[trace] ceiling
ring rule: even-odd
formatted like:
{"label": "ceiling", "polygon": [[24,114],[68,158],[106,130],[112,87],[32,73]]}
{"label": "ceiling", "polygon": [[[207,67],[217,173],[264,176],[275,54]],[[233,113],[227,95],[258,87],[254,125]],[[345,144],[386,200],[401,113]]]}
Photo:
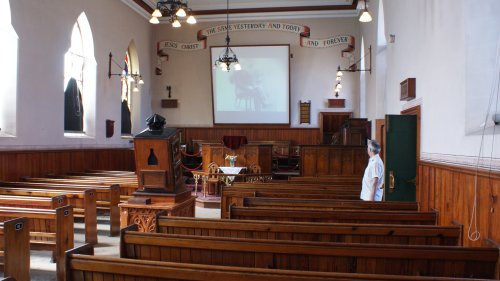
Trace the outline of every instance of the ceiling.
{"label": "ceiling", "polygon": [[[359,12],[358,4],[361,5],[358,0],[252,0],[231,0],[229,3],[229,12],[231,15],[231,19],[244,20],[259,20],[278,19],[301,18],[324,18],[347,17],[356,17]],[[188,5],[193,11],[193,13],[198,21],[218,21],[225,20],[226,14],[226,0],[189,0]],[[145,18],[149,20],[156,5],[157,0],[121,0],[127,5]],[[160,19],[162,23],[167,22]]]}

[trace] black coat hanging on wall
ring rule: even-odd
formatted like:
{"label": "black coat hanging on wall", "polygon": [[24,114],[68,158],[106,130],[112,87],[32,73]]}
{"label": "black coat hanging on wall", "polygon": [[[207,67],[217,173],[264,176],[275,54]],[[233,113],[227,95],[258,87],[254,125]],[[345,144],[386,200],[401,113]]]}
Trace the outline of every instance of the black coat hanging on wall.
{"label": "black coat hanging on wall", "polygon": [[76,81],[73,77],[69,79],[66,89],[64,93],[65,97],[65,104],[64,127],[64,131],[83,131],[83,113],[84,115],[81,93],[79,89]]}
{"label": "black coat hanging on wall", "polygon": [[129,109],[127,100],[123,100],[121,106],[121,133],[124,134],[131,134],[131,114],[130,109]]}

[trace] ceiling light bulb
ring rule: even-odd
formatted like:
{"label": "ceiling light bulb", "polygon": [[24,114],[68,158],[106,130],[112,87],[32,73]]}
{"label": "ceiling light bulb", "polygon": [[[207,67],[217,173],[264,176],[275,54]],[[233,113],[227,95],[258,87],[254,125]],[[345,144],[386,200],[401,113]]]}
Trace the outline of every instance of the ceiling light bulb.
{"label": "ceiling light bulb", "polygon": [[141,85],[145,83],[144,82],[142,78],[142,77],[138,78],[141,80],[137,81],[139,82],[137,83]]}
{"label": "ceiling light bulb", "polygon": [[196,24],[197,22],[195,18],[193,17],[195,16],[190,15],[187,19],[187,23],[192,24]]}
{"label": "ceiling light bulb", "polygon": [[220,67],[222,70],[227,69],[227,64],[224,62],[223,61],[220,65]]}
{"label": "ceiling light bulb", "polygon": [[342,85],[339,83],[338,85],[337,83],[336,89],[342,89]]}
{"label": "ceiling light bulb", "polygon": [[173,23],[172,22],[172,27],[177,28],[181,27],[181,24],[179,20],[175,19]]}
{"label": "ceiling light bulb", "polygon": [[133,88],[133,92],[139,92],[139,90],[137,86]]}
{"label": "ceiling light bulb", "polygon": [[183,8],[179,8],[179,9],[176,13],[177,16],[180,17],[185,17],[186,15],[186,13],[184,9]]}
{"label": "ceiling light bulb", "polygon": [[159,9],[155,9],[152,14],[152,17],[157,17],[155,18],[162,17],[162,15]]}
{"label": "ceiling light bulb", "polygon": [[340,82],[341,81],[341,77],[339,76],[338,76],[335,78],[337,79],[335,80]]}
{"label": "ceiling light bulb", "polygon": [[159,24],[160,23],[157,17],[152,17],[149,22],[152,24]]}
{"label": "ceiling light bulb", "polygon": [[239,62],[237,62],[234,67],[235,70],[238,71],[242,69],[242,68]]}
{"label": "ceiling light bulb", "polygon": [[342,77],[343,75],[342,71],[340,71],[340,68],[337,73],[337,77]]}
{"label": "ceiling light bulb", "polygon": [[370,14],[367,9],[365,9],[359,19],[360,22],[371,22],[372,20],[372,18]]}

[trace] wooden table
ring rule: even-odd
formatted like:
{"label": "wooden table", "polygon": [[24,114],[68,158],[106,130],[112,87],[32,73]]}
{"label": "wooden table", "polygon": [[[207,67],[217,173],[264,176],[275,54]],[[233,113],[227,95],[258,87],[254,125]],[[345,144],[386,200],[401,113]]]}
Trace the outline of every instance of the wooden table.
{"label": "wooden table", "polygon": [[195,217],[195,197],[192,197],[181,203],[165,202],[167,203],[155,203],[147,205],[126,203],[119,204],[120,210],[120,229],[132,224],[137,224],[139,232],[156,232],[157,218],[159,216],[170,216],[191,217]]}

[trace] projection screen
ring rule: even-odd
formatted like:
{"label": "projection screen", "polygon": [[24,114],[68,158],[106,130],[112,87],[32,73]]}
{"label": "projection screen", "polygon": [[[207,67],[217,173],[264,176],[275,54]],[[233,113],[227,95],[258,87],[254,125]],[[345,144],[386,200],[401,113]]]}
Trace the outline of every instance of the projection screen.
{"label": "projection screen", "polygon": [[214,124],[290,124],[290,116],[289,45],[266,45],[264,46],[237,46],[231,48],[237,56],[242,69],[238,71],[233,68],[228,72],[222,71],[220,67],[213,67],[214,63],[224,51],[226,47],[211,47],[212,78],[212,95]]}

